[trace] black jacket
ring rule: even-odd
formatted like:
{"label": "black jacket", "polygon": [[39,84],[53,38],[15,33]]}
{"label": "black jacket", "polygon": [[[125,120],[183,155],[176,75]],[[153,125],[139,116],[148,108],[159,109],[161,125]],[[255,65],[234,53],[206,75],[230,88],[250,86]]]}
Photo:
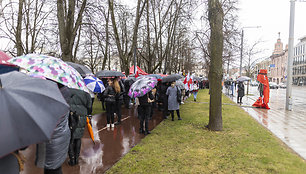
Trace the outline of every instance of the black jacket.
{"label": "black jacket", "polygon": [[152,93],[152,91],[150,91],[150,92],[141,97],[139,97],[139,104],[142,105],[148,105],[152,104],[148,102],[148,98],[150,98],[151,101],[152,99],[153,101],[154,97]]}
{"label": "black jacket", "polygon": [[112,86],[108,86],[105,90],[103,94],[104,99],[105,97],[105,102],[116,102],[115,95],[116,97],[116,93],[113,87]]}

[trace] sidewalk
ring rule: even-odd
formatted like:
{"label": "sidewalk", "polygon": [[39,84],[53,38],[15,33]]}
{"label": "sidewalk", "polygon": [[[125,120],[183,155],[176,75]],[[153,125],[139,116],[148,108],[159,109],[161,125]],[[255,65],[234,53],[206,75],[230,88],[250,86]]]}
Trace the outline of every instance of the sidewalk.
{"label": "sidewalk", "polygon": [[[256,120],[261,124],[268,129],[281,140],[287,145],[304,159],[306,159],[306,118],[305,116],[306,108],[303,101],[294,105],[293,111],[285,111],[285,102],[284,97],[278,94],[285,91],[276,91],[270,90],[270,102],[269,104],[270,110],[255,108],[251,107],[253,103],[257,100],[258,96],[257,91],[250,91],[248,96],[244,96],[241,107],[247,112]],[[237,101],[237,92],[235,92],[233,96],[227,95],[229,97],[236,103]],[[224,94],[227,94],[224,89]]]}

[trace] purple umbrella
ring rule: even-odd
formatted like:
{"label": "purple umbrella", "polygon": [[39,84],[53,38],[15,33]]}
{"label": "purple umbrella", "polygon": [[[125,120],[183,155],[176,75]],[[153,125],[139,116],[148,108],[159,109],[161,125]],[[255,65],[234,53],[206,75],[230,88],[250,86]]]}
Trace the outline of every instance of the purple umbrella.
{"label": "purple umbrella", "polygon": [[128,95],[132,98],[140,97],[143,96],[153,89],[156,85],[157,83],[157,79],[153,77],[145,77],[144,75],[144,77],[137,79],[135,83],[133,83],[129,91]]}

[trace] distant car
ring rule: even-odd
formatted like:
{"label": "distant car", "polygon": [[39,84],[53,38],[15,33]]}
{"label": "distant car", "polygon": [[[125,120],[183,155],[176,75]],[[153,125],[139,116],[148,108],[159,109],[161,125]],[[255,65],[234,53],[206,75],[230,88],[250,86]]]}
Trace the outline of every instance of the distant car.
{"label": "distant car", "polygon": [[279,86],[281,88],[286,88],[286,84],[284,83],[280,83]]}
{"label": "distant car", "polygon": [[269,85],[270,89],[278,89],[278,85],[274,82],[269,82]]}
{"label": "distant car", "polygon": [[256,81],[252,81],[250,85],[253,86],[258,86],[258,83]]}

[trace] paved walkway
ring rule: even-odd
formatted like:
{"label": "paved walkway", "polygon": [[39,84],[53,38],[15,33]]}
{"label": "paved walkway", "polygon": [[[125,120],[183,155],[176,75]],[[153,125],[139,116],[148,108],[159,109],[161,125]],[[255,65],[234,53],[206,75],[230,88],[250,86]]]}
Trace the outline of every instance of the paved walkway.
{"label": "paved walkway", "polygon": [[[285,97],[286,89],[270,89],[270,101],[269,106],[271,109],[269,110],[250,107],[255,102],[258,97],[258,92],[256,87],[250,88],[249,96],[244,96],[241,107],[252,116],[252,117],[269,130],[298,154],[299,155],[306,160],[306,118],[305,114],[306,110],[306,98],[303,100],[297,100],[293,105],[293,111],[285,111]],[[303,89],[299,88],[293,88],[293,90],[302,90],[300,91],[295,91],[292,96],[294,98],[299,98],[305,91],[306,93],[306,88]],[[234,93],[234,95],[227,95],[235,102],[237,102],[237,93]]]}

